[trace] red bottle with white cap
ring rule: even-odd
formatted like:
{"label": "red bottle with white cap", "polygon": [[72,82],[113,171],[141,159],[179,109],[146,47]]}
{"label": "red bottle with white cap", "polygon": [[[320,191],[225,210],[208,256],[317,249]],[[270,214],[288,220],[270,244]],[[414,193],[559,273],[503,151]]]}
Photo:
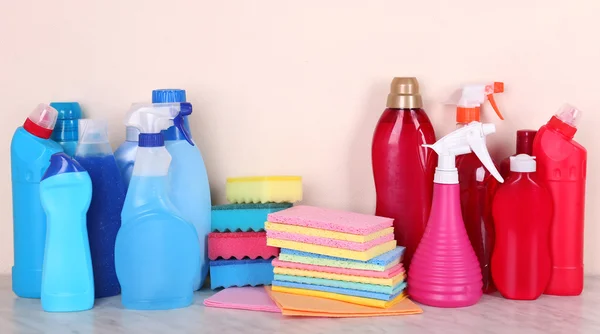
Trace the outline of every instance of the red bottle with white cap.
{"label": "red bottle with white cap", "polygon": [[551,265],[549,235],[553,212],[553,203],[549,190],[537,180],[535,158],[525,154],[510,157],[510,173],[504,184],[500,185],[494,198],[493,205],[493,215],[495,227],[495,243],[492,255],[491,268],[492,277],[497,289],[506,299],[531,300],[538,298],[544,291],[550,279]]}

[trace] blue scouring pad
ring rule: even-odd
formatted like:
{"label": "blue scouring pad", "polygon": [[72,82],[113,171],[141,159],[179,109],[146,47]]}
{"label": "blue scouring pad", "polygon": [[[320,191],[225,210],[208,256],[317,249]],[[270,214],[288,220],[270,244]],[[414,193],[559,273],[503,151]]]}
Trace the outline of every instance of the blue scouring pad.
{"label": "blue scouring pad", "polygon": [[403,282],[395,289],[393,294],[385,294],[365,291],[348,289],[344,288],[338,288],[325,286],[299,283],[280,281],[274,280],[272,283],[273,286],[279,286],[293,288],[328,292],[352,296],[374,299],[387,301],[392,300],[402,293],[407,284]]}
{"label": "blue scouring pad", "polygon": [[264,231],[264,224],[267,220],[268,214],[286,209],[291,207],[292,203],[257,203],[255,204],[230,204],[213,206],[211,213],[211,228],[213,232],[233,232],[240,231],[244,232],[251,231]]}
{"label": "blue scouring pad", "polygon": [[210,261],[210,273],[211,289],[234,287],[265,285],[270,285],[274,276],[273,272],[272,259],[265,260],[263,259],[257,259],[255,260],[222,260]]}

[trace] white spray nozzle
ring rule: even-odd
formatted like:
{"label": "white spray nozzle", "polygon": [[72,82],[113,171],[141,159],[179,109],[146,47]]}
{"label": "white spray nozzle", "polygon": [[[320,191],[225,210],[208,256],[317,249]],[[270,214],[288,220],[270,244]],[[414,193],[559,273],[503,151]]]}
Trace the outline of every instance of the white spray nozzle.
{"label": "white spray nozzle", "polygon": [[496,168],[487,150],[486,141],[486,136],[495,132],[495,128],[494,124],[483,124],[479,122],[472,122],[466,126],[456,130],[442,138],[432,145],[423,145],[432,149],[437,153],[439,157],[435,175],[434,183],[451,184],[458,184],[458,173],[455,163],[456,156],[466,154],[473,152],[479,159],[488,171],[500,182],[505,182]]}
{"label": "white spray nozzle", "polygon": [[125,126],[135,128],[139,130],[141,134],[160,134],[162,130],[166,130],[172,126],[179,128],[188,142],[192,145],[194,145],[188,132],[184,125],[183,117],[192,114],[192,104],[185,102],[179,103],[169,103],[139,104],[133,104],[126,116],[125,121]]}

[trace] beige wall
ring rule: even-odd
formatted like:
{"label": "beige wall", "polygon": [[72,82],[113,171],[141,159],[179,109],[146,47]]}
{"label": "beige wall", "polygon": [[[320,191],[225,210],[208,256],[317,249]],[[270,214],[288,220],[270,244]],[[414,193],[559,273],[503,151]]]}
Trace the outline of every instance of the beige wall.
{"label": "beige wall", "polygon": [[574,104],[586,113],[576,138],[589,150],[586,234],[586,272],[600,274],[600,229],[598,131],[600,124],[600,34],[600,0],[518,0],[492,1],[469,0],[389,1],[328,0],[208,1],[193,0],[17,1],[3,0],[0,12],[0,97],[3,107],[0,137],[3,162],[0,166],[0,181],[6,185],[0,190],[2,221],[0,228],[0,272],[9,272],[12,264],[12,236],[9,155],[9,143],[14,130],[38,103],[54,100],[79,100],[87,116],[108,118],[114,148],[125,138],[121,119],[131,102],[148,101],[153,88],[183,87],[196,108],[191,127],[207,162],[215,203],[224,203],[224,181],[227,176],[267,174],[299,174],[304,177],[305,203],[372,213],[375,199],[370,162],[370,144],[373,130],[385,104],[389,81],[394,76],[418,76],[428,112],[440,137],[454,127],[454,108],[443,105],[449,95],[463,83],[504,81],[506,92],[496,98],[507,119],[500,123],[487,105],[485,120],[497,122],[499,132],[488,140],[497,158],[512,152],[517,128],[539,128],[565,100]]}

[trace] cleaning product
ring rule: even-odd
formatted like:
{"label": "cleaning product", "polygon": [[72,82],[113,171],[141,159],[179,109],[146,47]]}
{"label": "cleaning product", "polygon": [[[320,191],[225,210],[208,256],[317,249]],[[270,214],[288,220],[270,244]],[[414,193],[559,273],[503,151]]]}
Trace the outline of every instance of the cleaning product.
{"label": "cleaning product", "polygon": [[[169,167],[171,158],[164,145],[164,138],[161,131],[175,125],[187,136],[182,117],[192,113],[192,105],[188,103],[137,104],[133,106],[126,117],[126,125],[140,129],[139,146],[132,176],[122,213],[122,225],[118,233],[115,246],[115,259],[116,271],[122,290],[122,303],[128,309],[169,309],[189,306],[193,300],[194,284],[200,274],[200,249],[197,232],[191,223],[183,219],[170,199],[169,190]],[[193,145],[191,138],[188,142]]]}
{"label": "cleaning product", "polygon": [[[165,140],[165,146],[172,158],[171,164],[169,168],[170,190],[169,196],[172,202],[179,211],[183,219],[193,224],[197,232],[200,245],[200,275],[195,279],[194,290],[198,289],[203,285],[208,273],[209,264],[207,254],[207,237],[211,230],[211,201],[210,190],[206,168],[200,151],[196,145],[189,145],[187,140],[192,141],[187,116],[183,116],[175,120],[182,121],[181,125],[171,127],[163,132]],[[152,103],[173,103],[186,102],[186,95],[185,90],[175,89],[161,89],[152,91]],[[181,129],[186,129],[185,135]]]}
{"label": "cleaning product", "polygon": [[292,207],[292,203],[253,203],[251,204],[233,204],[217,205],[212,207],[211,218],[211,230],[214,232],[234,232],[239,231],[244,232],[253,231],[257,232],[264,231],[265,225],[265,219],[268,214],[286,209]]}
{"label": "cleaning product", "polygon": [[75,153],[78,141],[78,123],[82,116],[82,112],[79,103],[75,102],[53,102],[49,105],[58,111],[58,116],[55,128],[54,129],[51,138],[63,147],[65,153],[72,157],[76,154]]}
{"label": "cleaning product", "polygon": [[42,204],[47,215],[47,234],[44,257],[42,277],[41,298],[42,308],[48,312],[66,312],[81,311],[91,309],[94,303],[94,281],[86,221],[86,214],[92,198],[92,183],[89,175],[82,166],[65,153],[57,153],[52,155],[50,164],[40,184],[40,196]]}
{"label": "cleaning product", "polygon": [[93,197],[87,215],[87,225],[94,277],[96,298],[118,295],[121,290],[115,270],[115,262],[114,258],[115,240],[121,224],[121,215],[126,191],[109,142],[106,121],[102,120],[82,119],[79,124],[80,140],[76,151],[75,158],[87,171],[91,177],[93,188]]}
{"label": "cleaning product", "polygon": [[218,258],[227,259],[235,258],[240,260],[245,258],[256,259],[260,257],[264,259],[269,259],[278,256],[279,252],[279,248],[271,247],[266,245],[266,232],[225,232],[217,233],[213,232],[208,235],[208,256],[210,260],[217,260]]}
{"label": "cleaning product", "polygon": [[246,259],[242,260],[233,259],[229,260],[222,260],[210,261],[210,267],[211,277],[210,279],[211,289],[235,287],[265,285],[270,285],[273,280],[273,267],[271,263],[273,259],[253,259],[255,260]]}
{"label": "cleaning product", "polygon": [[406,294],[402,293],[395,295],[393,299],[385,300],[375,299],[373,294],[368,294],[368,296],[357,296],[357,291],[342,291],[343,289],[339,289],[329,288],[328,291],[323,291],[308,289],[304,287],[290,287],[278,285],[274,285],[270,288],[275,292],[279,292],[297,295],[309,296],[314,297],[342,301],[348,303],[384,309],[389,308],[397,304],[406,299]]}
{"label": "cleaning product", "polygon": [[417,79],[397,77],[392,80],[390,93],[387,100],[387,107],[380,118],[374,133],[372,144],[372,164],[377,198],[375,215],[394,218],[395,237],[398,245],[406,247],[405,264],[409,269],[412,257],[424,232],[430,210],[432,195],[433,172],[435,167],[435,154],[421,146],[425,144],[433,144],[436,139],[434,129],[426,113],[422,108],[422,100]]}
{"label": "cleaning product", "polygon": [[227,178],[226,183],[226,198],[231,203],[292,203],[302,201],[302,178],[299,176],[260,176],[258,177],[243,177]]}
{"label": "cleaning product", "polygon": [[[516,137],[516,151],[515,155],[525,154],[531,156],[533,153],[533,144],[535,136],[538,132],[535,130],[518,130]],[[503,178],[507,178],[510,173],[511,155],[503,160],[500,165],[500,172]]]}
{"label": "cleaning product", "polygon": [[440,307],[461,307],[475,304],[482,295],[482,277],[479,262],[468,237],[460,210],[460,197],[459,174],[456,167],[456,157],[473,152],[498,181],[504,182],[493,163],[486,146],[486,136],[495,132],[495,125],[474,122],[454,131],[428,147],[432,149],[439,155],[434,180],[434,189],[432,207],[426,230],[414,256],[408,275],[408,285],[409,293],[413,299],[423,304]]}
{"label": "cleaning product", "polygon": [[49,139],[55,125],[58,113],[55,109],[41,103],[29,116],[22,127],[18,127],[13,136],[11,143],[11,170],[12,192],[14,247],[14,265],[12,269],[12,289],[17,296],[27,298],[40,298],[43,260],[46,235],[46,216],[40,200],[40,182],[44,173],[50,164],[50,158],[53,154],[64,151],[60,145]]}
{"label": "cleaning product", "polygon": [[540,128],[534,140],[533,152],[537,160],[537,169],[540,181],[546,184],[552,196],[554,205],[554,214],[550,230],[550,241],[552,265],[551,279],[544,293],[554,295],[579,295],[583,289],[583,259],[585,192],[587,160],[587,150],[573,139],[577,130],[576,125],[581,115],[579,110],[569,105],[564,105],[556,115],[552,117],[548,123]]}
{"label": "cleaning product", "polygon": [[[498,184],[474,153],[457,156],[456,165],[459,175],[460,185],[461,212],[471,244],[479,260],[483,277],[483,291],[487,293],[495,291],[491,276],[490,265],[494,239],[493,217],[491,212],[493,196]],[[500,119],[504,119],[494,99],[494,93],[501,93],[505,90],[502,82],[495,82],[490,84],[468,85],[455,93],[452,104],[457,105],[456,114],[457,128],[463,127],[474,121],[480,122],[480,113],[482,104],[488,100]]]}
{"label": "cleaning product", "polygon": [[370,260],[366,261],[361,261],[323,255],[288,249],[281,249],[278,259],[282,261],[293,262],[293,263],[320,266],[326,266],[332,268],[338,268],[350,270],[373,271],[384,272],[400,264],[406,248],[399,246],[394,249]]}
{"label": "cleaning product", "polygon": [[511,157],[511,172],[505,183],[498,189],[493,201],[493,211],[496,240],[492,256],[492,274],[495,285],[503,297],[511,299],[528,300],[537,299],[543,292],[549,282],[552,265],[550,255],[549,233],[553,215],[553,205],[552,198],[549,192],[536,178],[536,163],[535,158],[525,154]]}
{"label": "cleaning product", "polygon": [[126,127],[126,139],[117,149],[114,154],[115,159],[119,168],[123,181],[125,188],[128,189],[134,166],[138,145],[139,130],[133,127]]}

